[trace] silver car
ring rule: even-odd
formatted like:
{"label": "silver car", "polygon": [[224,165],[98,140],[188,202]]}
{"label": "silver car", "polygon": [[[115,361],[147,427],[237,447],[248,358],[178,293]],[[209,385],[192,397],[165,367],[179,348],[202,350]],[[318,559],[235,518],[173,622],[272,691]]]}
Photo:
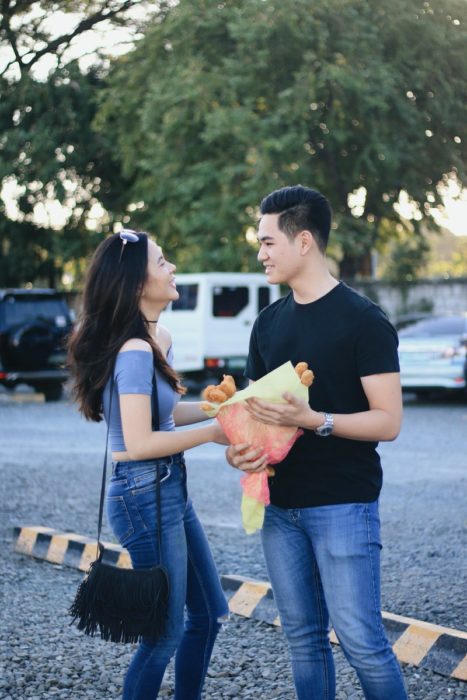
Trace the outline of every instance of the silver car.
{"label": "silver car", "polygon": [[423,395],[436,390],[455,390],[463,393],[467,396],[467,313],[460,315],[450,315],[433,317],[424,319],[405,327],[399,331],[399,356],[401,371],[401,379],[402,389],[406,391],[412,391],[419,395]]}

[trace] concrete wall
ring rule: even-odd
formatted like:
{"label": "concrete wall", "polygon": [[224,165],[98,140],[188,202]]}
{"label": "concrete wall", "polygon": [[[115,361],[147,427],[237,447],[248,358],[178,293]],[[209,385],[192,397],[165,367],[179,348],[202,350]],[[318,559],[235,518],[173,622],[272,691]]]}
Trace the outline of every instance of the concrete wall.
{"label": "concrete wall", "polygon": [[421,312],[446,313],[458,313],[467,312],[467,278],[456,278],[458,279],[434,280],[420,280],[397,285],[381,281],[355,282],[349,284],[361,293],[366,295],[380,305],[392,320],[406,314]]}

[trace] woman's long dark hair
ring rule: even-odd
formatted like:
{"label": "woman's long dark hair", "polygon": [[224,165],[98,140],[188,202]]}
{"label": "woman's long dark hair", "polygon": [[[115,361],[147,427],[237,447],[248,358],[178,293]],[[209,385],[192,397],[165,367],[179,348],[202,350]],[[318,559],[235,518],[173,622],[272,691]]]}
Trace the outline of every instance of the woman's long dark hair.
{"label": "woman's long dark hair", "polygon": [[148,236],[144,233],[137,233],[139,242],[128,242],[122,250],[122,242],[118,234],[110,236],[99,245],[95,252],[88,270],[84,291],[82,312],[68,342],[68,362],[73,378],[73,393],[80,410],[87,419],[98,422],[103,418],[102,396],[105,385],[114,365],[116,356],[124,343],[131,338],[139,338],[148,342],[152,348],[155,364],[172,388],[182,395],[185,391],[176,372],[172,369],[150,335],[148,326],[138,306],[147,274],[148,256]]}

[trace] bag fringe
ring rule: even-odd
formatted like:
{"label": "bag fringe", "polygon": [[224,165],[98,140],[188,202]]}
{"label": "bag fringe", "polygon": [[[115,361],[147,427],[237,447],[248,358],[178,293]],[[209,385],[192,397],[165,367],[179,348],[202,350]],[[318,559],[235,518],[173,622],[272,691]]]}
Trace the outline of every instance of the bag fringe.
{"label": "bag fringe", "polygon": [[165,634],[169,592],[168,576],[165,569],[160,566],[147,570],[120,569],[97,560],[91,566],[78,588],[75,598],[69,609],[73,624],[76,620],[78,629],[90,636],[100,635],[103,640],[126,643],[136,643],[143,638],[155,641]]}

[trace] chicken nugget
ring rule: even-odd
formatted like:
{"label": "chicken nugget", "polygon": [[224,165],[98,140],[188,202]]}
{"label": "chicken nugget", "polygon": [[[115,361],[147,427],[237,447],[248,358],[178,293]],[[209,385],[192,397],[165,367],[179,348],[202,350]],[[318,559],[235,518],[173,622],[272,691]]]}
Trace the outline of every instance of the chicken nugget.
{"label": "chicken nugget", "polygon": [[201,410],[202,410],[206,412],[210,411],[214,408],[213,407],[211,404],[206,402],[202,402],[200,405]]}
{"label": "chicken nugget", "polygon": [[209,385],[205,387],[205,388],[202,392],[202,397],[207,400],[209,400],[208,396],[211,390],[216,388],[215,385]]}
{"label": "chicken nugget", "polygon": [[307,387],[310,387],[314,380],[314,374],[311,370],[307,369],[302,373],[301,378],[300,380],[303,385]]}
{"label": "chicken nugget", "polygon": [[300,378],[304,372],[308,369],[308,364],[305,362],[298,362],[294,369]]}
{"label": "chicken nugget", "polygon": [[228,375],[224,375],[223,381],[219,384],[218,388],[226,394],[227,398],[231,398],[236,392],[236,387],[235,382],[232,376]]}
{"label": "chicken nugget", "polygon": [[222,403],[226,401],[228,397],[219,387],[213,385],[209,385],[203,392],[203,397],[208,401],[215,403]]}

